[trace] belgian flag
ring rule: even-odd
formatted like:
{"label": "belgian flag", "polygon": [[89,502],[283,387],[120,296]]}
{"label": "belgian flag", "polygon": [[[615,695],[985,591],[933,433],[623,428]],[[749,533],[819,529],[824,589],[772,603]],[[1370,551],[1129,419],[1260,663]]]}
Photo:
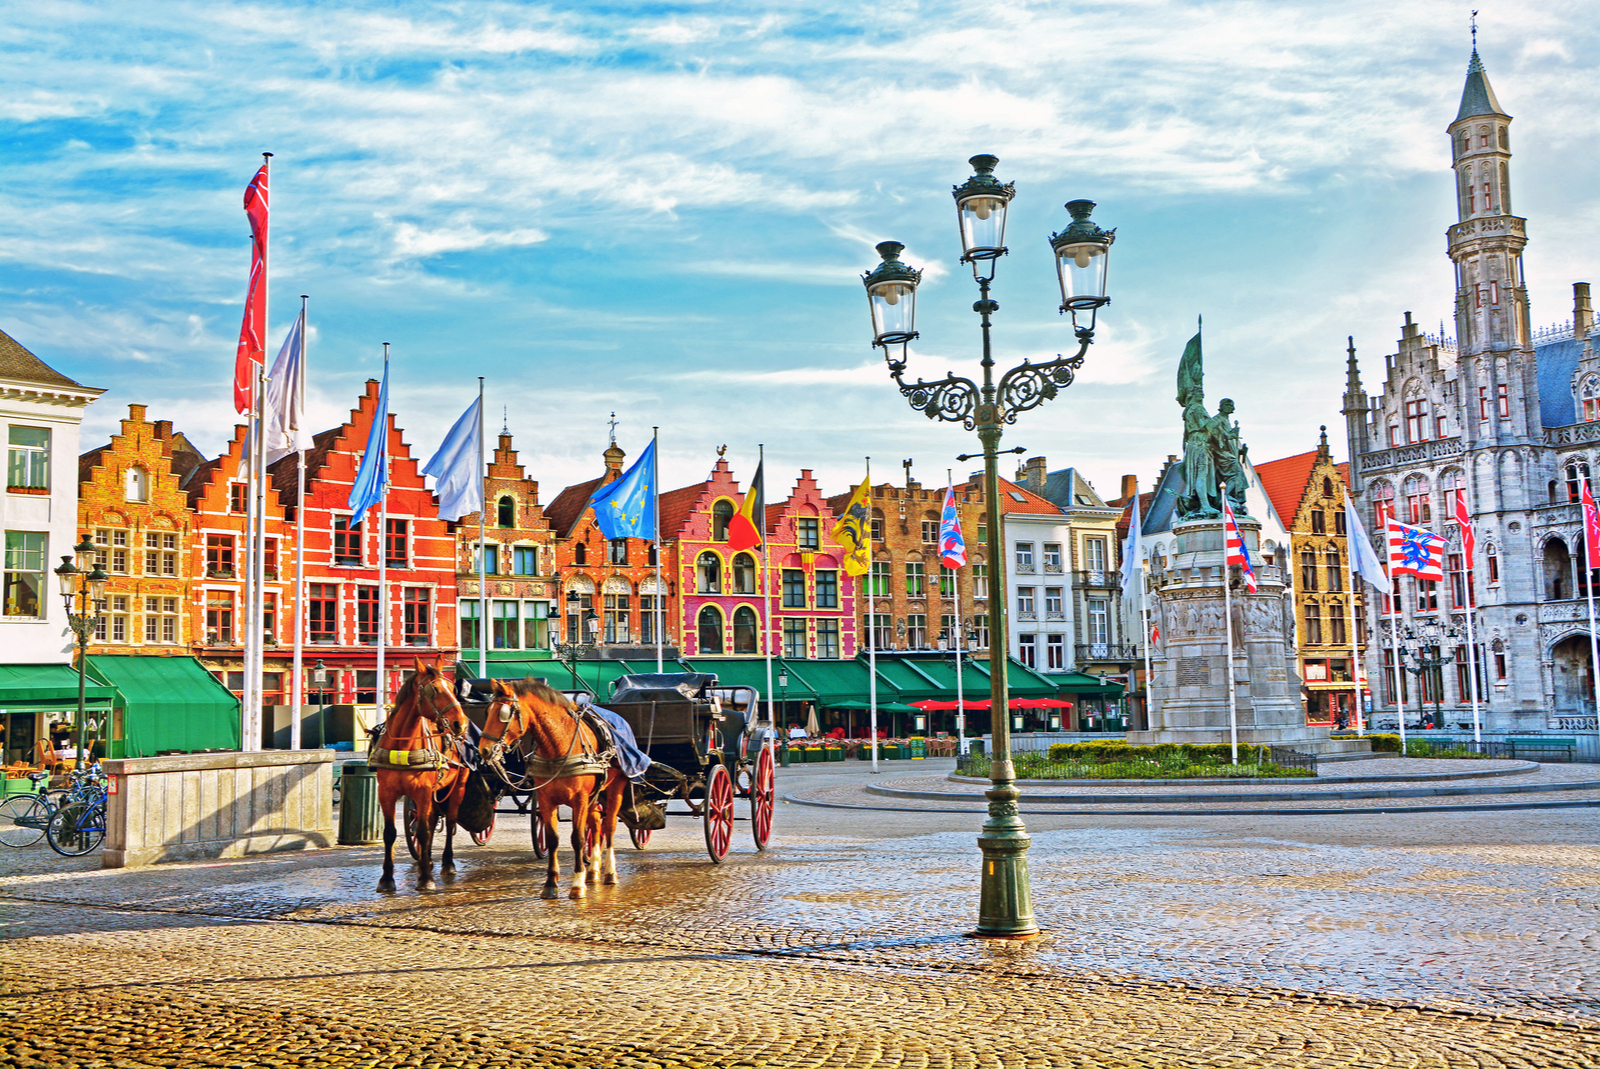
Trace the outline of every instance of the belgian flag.
{"label": "belgian flag", "polygon": [[753,550],[763,545],[765,516],[764,503],[764,459],[758,466],[757,471],[740,509],[730,522],[728,546],[731,551]]}

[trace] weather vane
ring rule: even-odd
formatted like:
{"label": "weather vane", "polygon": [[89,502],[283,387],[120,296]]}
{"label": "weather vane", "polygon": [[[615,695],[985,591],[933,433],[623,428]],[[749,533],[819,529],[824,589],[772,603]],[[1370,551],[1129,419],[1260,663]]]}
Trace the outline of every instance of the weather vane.
{"label": "weather vane", "polygon": [[726,449],[728,448],[727,445],[720,445],[717,449],[717,454],[720,458],[725,456]]}
{"label": "weather vane", "polygon": [[615,412],[610,412],[610,419],[608,424],[610,437],[610,444],[615,445],[616,441],[615,434],[615,430],[618,425],[618,422],[615,417]]}
{"label": "weather vane", "polygon": [[1471,19],[1470,23],[1471,27],[1472,40],[1473,50],[1476,51],[1476,17],[1479,11],[1475,9],[1471,11]]}
{"label": "weather vane", "polygon": [[503,406],[503,420],[502,433],[504,435],[509,435],[508,406]]}

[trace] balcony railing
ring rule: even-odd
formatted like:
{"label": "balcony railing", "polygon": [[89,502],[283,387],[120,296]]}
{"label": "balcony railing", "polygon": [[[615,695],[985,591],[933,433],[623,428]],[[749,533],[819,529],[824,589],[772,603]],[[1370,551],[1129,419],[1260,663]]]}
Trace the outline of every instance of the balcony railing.
{"label": "balcony railing", "polygon": [[1036,574],[1035,564],[1031,563],[1018,563],[1014,570],[1019,574]]}
{"label": "balcony railing", "polygon": [[1138,645],[1103,643],[1076,644],[1076,656],[1078,661],[1111,661],[1116,662],[1135,661],[1142,658]]}
{"label": "balcony railing", "polygon": [[1083,587],[1113,588],[1120,585],[1120,573],[1114,571],[1100,570],[1080,570],[1076,573],[1078,584]]}

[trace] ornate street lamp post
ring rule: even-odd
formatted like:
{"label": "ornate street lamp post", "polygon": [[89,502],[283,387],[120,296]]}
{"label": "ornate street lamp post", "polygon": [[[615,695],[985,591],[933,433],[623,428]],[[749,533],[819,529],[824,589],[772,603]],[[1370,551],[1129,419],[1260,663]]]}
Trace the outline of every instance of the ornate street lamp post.
{"label": "ornate street lamp post", "polygon": [[576,670],[576,661],[594,653],[597,648],[597,635],[599,628],[599,616],[592,607],[580,615],[581,598],[577,591],[569,591],[566,598],[568,610],[568,642],[555,644],[556,656],[566,664],[577,688],[587,690]]}
{"label": "ornate street lamp post", "polygon": [[1071,384],[1093,338],[1097,310],[1106,304],[1106,268],[1115,232],[1103,230],[1089,219],[1095,203],[1077,199],[1066,204],[1073,222],[1051,238],[1062,297],[1060,312],[1071,315],[1079,348],[1075,355],[1035,365],[1027,361],[994,379],[990,317],[999,309],[989,292],[999,258],[1007,253],[1004,225],[1015,188],[992,175],[998,158],[980,154],[969,161],[976,173],[953,191],[963,249],[962,261],[971,265],[980,295],[972,309],[981,316],[982,384],[948,373],[942,380],[906,382],[907,346],[915,337],[915,299],[922,272],[898,260],[904,245],[889,240],[876,246],[883,262],[863,276],[873,323],[873,345],[882,348],[892,378],[912,407],[933,419],[960,423],[978,434],[985,463],[984,484],[993,568],[990,577],[991,716],[993,737],[989,815],[978,841],[983,857],[977,936],[1024,937],[1036,935],[1027,862],[1028,836],[1018,810],[1008,713],[1006,594],[1002,553],[1005,544],[998,478],[1001,429]]}
{"label": "ornate street lamp post", "polygon": [[[71,555],[63,555],[61,565],[54,570],[61,583],[61,592],[68,616],[69,626],[77,640],[79,681],[76,726],[76,755],[75,768],[80,770],[86,765],[86,651],[91,636],[102,621],[106,603],[105,588],[109,576],[92,560],[96,547],[85,534],[84,540],[73,548],[78,560],[76,565]],[[78,608],[74,612],[74,600]]]}
{"label": "ornate street lamp post", "polygon": [[[1400,649],[1400,664],[1403,669],[1417,678],[1419,691],[1419,716],[1425,716],[1425,694],[1432,689],[1435,708],[1434,729],[1442,728],[1442,667],[1455,662],[1455,656],[1429,655],[1428,650],[1442,650],[1445,641],[1459,640],[1461,632],[1452,625],[1441,629],[1437,623],[1431,623],[1419,632],[1410,627],[1404,630],[1404,643]],[[1434,679],[1434,685],[1430,688],[1424,684],[1424,676]],[[1411,665],[1405,665],[1406,660],[1411,661]],[[1403,707],[1399,715],[1404,716]]]}

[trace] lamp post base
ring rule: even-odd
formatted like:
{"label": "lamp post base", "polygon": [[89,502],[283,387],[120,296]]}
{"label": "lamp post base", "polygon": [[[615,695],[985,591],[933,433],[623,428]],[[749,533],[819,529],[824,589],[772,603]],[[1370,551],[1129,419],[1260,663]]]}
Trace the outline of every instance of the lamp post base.
{"label": "lamp post base", "polygon": [[999,938],[1033,938],[1042,934],[1034,919],[1027,854],[1031,839],[1019,814],[1018,801],[1020,794],[1013,785],[1014,776],[1012,762],[1005,760],[994,762],[991,789],[984,794],[989,800],[989,816],[977,841],[983,857],[978,925],[972,936]]}

